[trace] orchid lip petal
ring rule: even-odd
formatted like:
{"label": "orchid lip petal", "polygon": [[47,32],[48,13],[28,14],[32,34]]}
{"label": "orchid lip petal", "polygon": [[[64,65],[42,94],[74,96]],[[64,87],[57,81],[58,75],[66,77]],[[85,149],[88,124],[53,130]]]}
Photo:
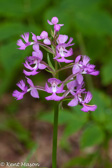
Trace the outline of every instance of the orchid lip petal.
{"label": "orchid lip petal", "polygon": [[34,88],[32,89],[31,89],[30,93],[32,97],[36,98],[40,98],[39,97],[38,91]]}
{"label": "orchid lip petal", "polygon": [[96,105],[89,105],[83,104],[83,108],[81,110],[85,112],[91,111],[95,111],[97,107]]}

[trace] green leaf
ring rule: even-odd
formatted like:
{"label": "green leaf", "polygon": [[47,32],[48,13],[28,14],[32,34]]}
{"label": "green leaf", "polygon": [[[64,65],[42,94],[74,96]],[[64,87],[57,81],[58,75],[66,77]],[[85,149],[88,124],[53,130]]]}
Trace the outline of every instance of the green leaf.
{"label": "green leaf", "polygon": [[73,116],[69,123],[67,125],[63,133],[63,138],[67,138],[68,137],[82,128],[85,123],[87,122],[88,118],[88,114],[83,112],[80,110],[80,106],[75,106],[77,107],[73,107],[72,110],[73,110],[72,114]]}
{"label": "green leaf", "polygon": [[54,66],[53,66],[49,56],[49,53],[47,53],[47,58],[48,64],[55,72],[55,70]]}
{"label": "green leaf", "polygon": [[88,126],[84,131],[81,137],[80,142],[82,148],[90,147],[91,146],[98,145],[102,143],[104,139],[104,133],[101,128],[97,125],[93,124],[92,124],[88,125]]}
{"label": "green leaf", "polygon": [[81,168],[85,167],[89,167],[88,168],[90,167],[88,166],[93,167],[97,159],[98,155],[97,153],[93,154],[87,156],[89,157],[80,157],[82,156],[76,157],[70,160],[66,163],[64,164],[62,168],[74,168],[74,166],[81,166]]}
{"label": "green leaf", "polygon": [[75,120],[70,120],[72,121],[68,124],[67,125],[63,133],[63,137],[64,139],[68,137],[74,133],[75,133],[79,130],[81,129],[84,124],[84,122],[82,122],[78,120],[79,121]]}
{"label": "green leaf", "polygon": [[[35,153],[38,147],[37,143],[36,145],[35,143],[31,150],[26,159],[25,162],[28,163]],[[22,166],[22,168],[26,168],[26,166]]]}

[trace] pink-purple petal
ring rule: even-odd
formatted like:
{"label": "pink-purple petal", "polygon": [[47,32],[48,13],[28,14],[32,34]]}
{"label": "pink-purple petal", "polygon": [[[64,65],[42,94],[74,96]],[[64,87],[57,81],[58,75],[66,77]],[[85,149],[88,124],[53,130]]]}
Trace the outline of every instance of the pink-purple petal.
{"label": "pink-purple petal", "polygon": [[38,52],[39,48],[39,45],[38,44],[34,44],[33,46],[33,50],[37,52]]}
{"label": "pink-purple petal", "polygon": [[88,56],[84,55],[83,58],[83,65],[87,65],[90,60],[90,58]]}
{"label": "pink-purple petal", "polygon": [[76,64],[78,63],[74,64],[72,71],[73,74],[75,74],[79,72],[80,72],[80,68],[78,64]]}
{"label": "pink-purple petal", "polygon": [[99,75],[99,71],[94,71],[88,74],[92,75],[96,76]]}
{"label": "pink-purple petal", "polygon": [[74,61],[72,60],[68,60],[63,57],[59,59],[55,59],[59,62],[61,62],[70,63]]}
{"label": "pink-purple petal", "polygon": [[78,83],[81,84],[83,81],[83,76],[80,74],[79,73],[76,77]]}
{"label": "pink-purple petal", "polygon": [[51,45],[51,41],[47,38],[46,39],[45,38],[43,42],[45,43],[43,44],[50,45]]}
{"label": "pink-purple petal", "polygon": [[53,17],[51,20],[52,24],[54,24],[54,25],[58,23],[59,21],[57,17]]}
{"label": "pink-purple petal", "polygon": [[39,73],[40,72],[38,72],[35,70],[29,72],[25,70],[23,70],[23,72],[26,76],[35,75]]}
{"label": "pink-purple petal", "polygon": [[27,82],[31,87],[34,87],[34,85],[32,81],[32,80],[27,77],[26,76]]}
{"label": "pink-purple petal", "polygon": [[38,91],[34,88],[32,88],[30,92],[31,96],[35,98],[39,98],[39,96]]}
{"label": "pink-purple petal", "polygon": [[63,97],[61,96],[57,96],[54,92],[52,95],[45,97],[46,100],[50,100],[59,101],[63,99]]}
{"label": "pink-purple petal", "polygon": [[17,49],[24,50],[25,50],[26,46],[27,47],[23,42],[20,38],[17,42],[17,45],[21,47]]}
{"label": "pink-purple petal", "polygon": [[14,90],[16,91],[13,91],[12,96],[14,97],[18,100],[24,99],[23,98],[23,97],[26,92],[19,92],[18,90]]}
{"label": "pink-purple petal", "polygon": [[64,85],[63,84],[59,87],[57,87],[57,89],[56,93],[62,93],[66,90],[63,90]]}
{"label": "pink-purple petal", "polygon": [[30,70],[33,70],[33,68],[29,65],[27,61],[26,60],[24,64],[25,68],[26,68]]}
{"label": "pink-purple petal", "polygon": [[39,63],[38,68],[42,70],[46,68],[47,66],[43,64]]}
{"label": "pink-purple petal", "polygon": [[97,107],[96,105],[89,105],[83,104],[83,108],[81,110],[85,112],[91,111],[95,111]]}
{"label": "pink-purple petal", "polygon": [[25,33],[23,34],[25,35],[21,35],[21,36],[27,44],[29,41],[29,32]]}
{"label": "pink-purple petal", "polygon": [[80,61],[81,57],[81,55],[80,55],[76,57],[75,62],[76,63],[78,63]]}
{"label": "pink-purple petal", "polygon": [[68,84],[67,82],[67,87],[69,90],[73,90],[75,86],[76,88],[77,84],[76,80],[72,81],[71,80]]}
{"label": "pink-purple petal", "polygon": [[88,91],[86,96],[84,100],[84,103],[89,103],[91,101],[92,97],[92,96],[91,92]]}
{"label": "pink-purple petal", "polygon": [[62,82],[58,79],[54,78],[49,78],[48,81],[51,85],[54,81],[55,83],[56,81],[57,85],[61,83]]}
{"label": "pink-purple petal", "polygon": [[37,42],[37,37],[33,32],[32,34],[32,40],[35,42]]}
{"label": "pink-purple petal", "polygon": [[45,85],[45,91],[49,93],[52,93],[52,87],[49,87],[47,83]]}
{"label": "pink-purple petal", "polygon": [[76,96],[75,98],[71,100],[68,104],[68,106],[74,106],[78,105],[78,100]]}
{"label": "pink-purple petal", "polygon": [[47,21],[49,25],[53,25],[53,23],[51,23],[48,19]]}
{"label": "pink-purple petal", "polygon": [[61,35],[61,33],[57,39],[57,43],[60,44],[62,44],[66,42],[68,40],[68,36],[66,35]]}
{"label": "pink-purple petal", "polygon": [[17,86],[23,91],[25,91],[25,83],[22,79],[21,81],[17,83]]}

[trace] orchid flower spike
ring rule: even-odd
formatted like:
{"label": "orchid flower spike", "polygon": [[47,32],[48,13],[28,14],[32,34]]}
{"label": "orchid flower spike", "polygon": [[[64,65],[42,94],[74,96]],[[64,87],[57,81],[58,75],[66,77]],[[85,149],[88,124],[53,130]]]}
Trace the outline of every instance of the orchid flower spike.
{"label": "orchid flower spike", "polygon": [[[77,106],[79,103],[82,107],[82,111],[86,112],[91,111],[95,111],[97,107],[96,105],[88,105],[92,98],[92,94],[88,91],[86,91],[84,84],[84,78],[83,76],[87,74],[95,76],[99,74],[99,71],[95,70],[95,65],[91,64],[90,63],[90,59],[88,56],[84,55],[78,55],[75,60],[75,63],[73,57],[73,50],[72,46],[74,45],[72,36],[69,39],[68,35],[63,34],[59,34],[59,32],[60,28],[65,25],[63,24],[59,24],[59,20],[55,15],[51,20],[47,20],[48,24],[54,26],[54,30],[51,31],[51,37],[49,36],[47,31],[43,30],[40,34],[41,35],[37,35],[31,32],[32,36],[32,41],[29,40],[29,34],[28,32],[21,35],[22,40],[21,38],[17,42],[17,46],[18,44],[20,50],[24,50],[30,45],[32,45],[33,50],[31,56],[28,56],[25,60],[23,73],[25,74],[27,81],[27,86],[23,80],[21,80],[18,84],[17,82],[17,86],[21,89],[21,91],[15,90],[12,95],[18,100],[22,99],[24,95],[28,92],[30,92],[31,96],[35,98],[39,98],[39,95],[38,90],[41,90],[46,92],[50,94],[44,98],[49,101],[49,100],[58,101],[68,100],[69,97],[70,99],[68,106]],[[45,87],[41,86],[35,86],[32,81],[32,80],[27,77],[30,76],[38,75],[42,70],[46,70],[47,72],[51,74],[51,76],[45,84]],[[55,78],[59,75],[57,74],[61,71],[69,68],[71,68],[71,75],[68,76],[63,82],[59,79]],[[41,48],[45,49],[49,54],[47,54],[47,59],[46,58],[46,54],[44,57]],[[68,65],[63,67],[62,68],[63,63],[68,63]],[[72,59],[67,59],[69,58],[67,57],[71,58],[72,55]],[[45,61],[47,60],[47,64]]]}

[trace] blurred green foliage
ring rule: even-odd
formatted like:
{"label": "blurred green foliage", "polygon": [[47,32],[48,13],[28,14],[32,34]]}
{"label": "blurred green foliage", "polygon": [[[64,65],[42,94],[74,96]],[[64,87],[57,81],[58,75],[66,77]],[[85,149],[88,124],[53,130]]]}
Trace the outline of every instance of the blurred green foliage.
{"label": "blurred green foliage", "polygon": [[[98,107],[96,111],[91,113],[85,113],[81,112],[79,106],[71,109],[65,109],[60,111],[59,120],[59,125],[66,125],[60,142],[60,146],[67,149],[71,145],[66,141],[71,135],[81,130],[82,132],[80,139],[80,147],[82,150],[88,147],[96,146],[105,148],[112,137],[112,86],[111,88],[112,80],[112,73],[111,75],[112,67],[112,0],[56,0],[58,1],[46,0],[0,0],[0,94],[1,96],[12,89],[14,89],[14,85],[19,81],[19,79],[22,75],[22,70],[23,68],[22,63],[25,57],[31,54],[31,48],[27,49],[24,51],[17,50],[16,42],[24,32],[32,32],[39,35],[43,29],[50,32],[50,27],[47,23],[47,19],[51,19],[54,15],[55,16],[59,17],[60,23],[64,23],[65,26],[61,28],[61,33],[66,34],[73,37],[75,43],[74,49],[80,54],[86,54],[90,56],[91,62],[96,64],[98,69],[100,70],[100,77],[96,77],[90,82],[87,78],[88,85],[90,88],[91,82],[97,87],[97,91],[93,88],[92,92],[93,94],[93,103],[97,104]],[[17,138],[22,142],[26,144],[26,147],[32,146],[32,140],[30,139],[29,132],[15,119],[8,118],[4,121],[1,121],[0,128],[1,132],[2,131],[10,130],[16,133]],[[74,158],[67,163],[65,163],[64,167],[68,167],[81,166],[86,167],[87,165],[91,167],[97,163],[101,158],[100,151],[97,152],[87,156],[87,157],[78,156],[77,158]],[[38,119],[52,123],[53,121],[53,114],[51,110],[51,113],[47,113],[40,115]],[[105,160],[105,167],[112,167],[108,161],[109,160]],[[13,111],[17,107],[10,105],[8,110]],[[45,74],[42,74],[38,79],[43,79]]]}

